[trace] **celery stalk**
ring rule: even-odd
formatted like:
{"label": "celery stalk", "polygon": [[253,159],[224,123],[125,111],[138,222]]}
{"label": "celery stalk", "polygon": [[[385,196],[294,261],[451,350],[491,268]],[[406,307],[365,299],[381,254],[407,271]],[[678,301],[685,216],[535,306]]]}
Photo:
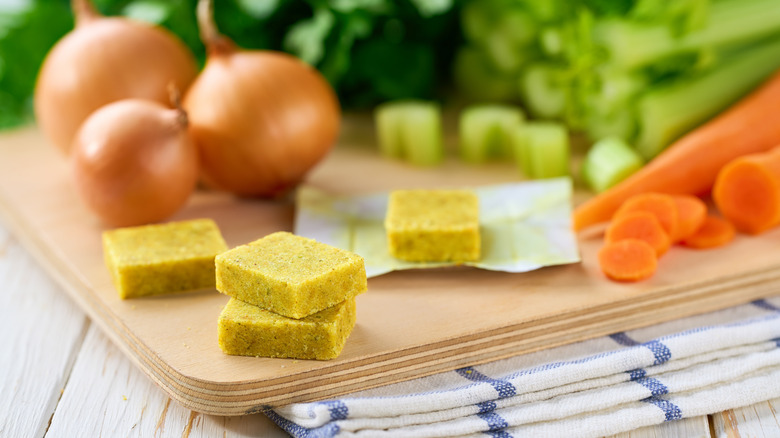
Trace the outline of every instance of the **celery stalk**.
{"label": "celery stalk", "polygon": [[563,116],[567,102],[566,86],[562,76],[564,74],[553,65],[547,64],[535,64],[528,67],[520,79],[520,90],[530,111],[536,116],[542,118],[559,118]]}
{"label": "celery stalk", "polygon": [[405,159],[415,165],[433,165],[439,163],[443,158],[443,148],[441,114],[441,110],[438,104],[424,101],[407,100],[388,102],[377,107],[375,111],[375,119],[379,148],[383,155],[393,158]]}
{"label": "celery stalk", "polygon": [[516,74],[520,67],[527,63],[534,55],[524,48],[516,45],[499,30],[501,29],[496,29],[496,31],[492,32],[485,38],[484,45],[484,50],[491,63],[495,70],[501,74]]}
{"label": "celery stalk", "polygon": [[515,153],[518,158],[520,167],[527,177],[534,178],[549,178],[569,175],[570,155],[570,150],[568,133],[563,123],[551,122],[529,122],[524,128],[515,130]]}
{"label": "celery stalk", "polygon": [[666,25],[645,24],[621,19],[602,19],[593,27],[595,41],[608,52],[610,62],[620,68],[628,70],[654,63],[660,59],[687,52],[694,52],[704,48],[724,46],[762,37],[780,30],[780,9],[776,0],[719,0],[711,3],[706,25],[699,29],[680,36],[675,35]]}
{"label": "celery stalk", "polygon": [[636,130],[636,115],[632,108],[628,107],[623,111],[607,114],[600,114],[592,111],[587,114],[585,120],[587,136],[592,141],[600,138],[611,137],[615,137],[627,140],[635,138]]}
{"label": "celery stalk", "polygon": [[517,86],[514,76],[506,76],[490,69],[490,62],[478,49],[467,46],[460,49],[456,55],[454,62],[454,82],[459,91],[469,98],[474,100],[486,102],[499,102],[513,100],[517,95]]}
{"label": "celery stalk", "polygon": [[496,25],[496,29],[509,41],[516,47],[521,48],[533,44],[538,28],[532,16],[527,12],[522,9],[516,8],[512,8],[505,11],[500,17]]}
{"label": "celery stalk", "polygon": [[663,88],[655,88],[641,97],[638,104],[640,130],[636,146],[641,155],[646,159],[654,157],[669,144],[685,133],[712,117],[755,87],[780,65],[780,40],[774,40],[734,56],[732,60],[721,62],[719,67],[696,78],[682,81]]}
{"label": "celery stalk", "polygon": [[599,193],[611,187],[624,179],[642,167],[643,161],[637,152],[622,140],[614,137],[609,137],[598,141],[591,147],[585,157],[581,170],[583,179],[592,190]]}
{"label": "celery stalk", "polygon": [[642,75],[606,70],[600,70],[595,73],[599,84],[578,102],[583,105],[584,123],[588,137],[593,140],[613,136],[628,140],[635,138],[637,128],[635,102],[636,97],[647,88],[647,80]]}
{"label": "celery stalk", "polygon": [[523,123],[524,115],[520,109],[509,105],[476,105],[466,108],[461,112],[459,126],[460,148],[460,154],[464,161],[472,163],[481,163],[494,158],[504,158],[512,155],[512,132]]}
{"label": "celery stalk", "polygon": [[462,9],[460,17],[461,19],[461,28],[466,39],[474,43],[480,43],[489,32],[492,26],[492,20],[490,8],[490,2],[474,0],[472,0],[465,3]]}

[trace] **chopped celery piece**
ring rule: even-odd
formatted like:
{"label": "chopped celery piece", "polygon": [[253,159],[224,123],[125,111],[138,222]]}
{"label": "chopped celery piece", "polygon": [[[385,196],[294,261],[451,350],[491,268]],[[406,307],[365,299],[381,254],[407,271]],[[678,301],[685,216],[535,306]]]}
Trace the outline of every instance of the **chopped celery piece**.
{"label": "chopped celery piece", "polygon": [[402,158],[404,154],[402,142],[400,133],[403,125],[403,106],[391,102],[377,106],[374,112],[378,144],[381,152],[384,156],[392,158]]}
{"label": "chopped celery piece", "polygon": [[441,110],[438,104],[431,102],[404,100],[384,103],[375,109],[375,118],[379,147],[383,154],[389,157],[405,159],[415,165],[433,165],[439,163],[443,157],[443,148],[441,114]]}
{"label": "chopped celery piece", "polygon": [[514,143],[516,156],[520,162],[520,167],[528,178],[549,178],[570,175],[570,153],[569,137],[565,124],[554,122],[529,122],[523,127],[515,131],[516,138]]}
{"label": "chopped celery piece", "polygon": [[567,101],[566,86],[563,82],[562,73],[556,69],[554,65],[540,64],[536,64],[527,68],[520,79],[520,90],[530,111],[537,117],[542,118],[559,118],[563,116]]}
{"label": "chopped celery piece", "polygon": [[529,151],[528,144],[529,140],[527,126],[523,124],[516,127],[513,131],[511,141],[512,139],[513,154],[517,167],[523,175],[530,177],[532,170],[529,156],[528,155]]}
{"label": "chopped celery piece", "polygon": [[598,141],[590,148],[585,157],[582,167],[582,177],[588,186],[594,191],[599,193],[613,186],[641,168],[644,164],[641,156],[632,148],[622,140],[614,137],[609,137]]}
{"label": "chopped celery piece", "polygon": [[512,132],[523,123],[524,115],[519,108],[507,105],[495,105],[477,105],[466,108],[461,112],[459,125],[460,151],[461,157],[466,161],[472,163],[481,163],[493,158],[505,158],[512,155]]}
{"label": "chopped celery piece", "polygon": [[474,100],[490,102],[499,102],[513,100],[517,95],[517,86],[514,76],[505,76],[490,69],[490,62],[478,49],[467,46],[460,49],[456,55],[454,62],[454,80],[457,88],[467,97]]}
{"label": "chopped celery piece", "polygon": [[404,124],[401,131],[401,136],[407,160],[416,165],[432,165],[440,163],[443,158],[443,146],[441,112],[440,106],[434,103],[419,102],[414,104],[409,104],[404,114]]}
{"label": "chopped celery piece", "polygon": [[780,40],[777,39],[734,56],[716,68],[695,78],[661,88],[656,88],[645,94],[638,103],[639,133],[636,146],[641,155],[647,160],[655,156],[673,141],[690,130],[712,117],[755,87],[776,69],[780,63]]}

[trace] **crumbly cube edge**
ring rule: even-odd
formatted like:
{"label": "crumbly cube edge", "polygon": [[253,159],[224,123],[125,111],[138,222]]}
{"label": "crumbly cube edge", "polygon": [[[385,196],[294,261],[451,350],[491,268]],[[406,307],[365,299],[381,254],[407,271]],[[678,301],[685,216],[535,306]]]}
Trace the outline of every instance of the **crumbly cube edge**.
{"label": "crumbly cube edge", "polygon": [[[199,219],[194,220],[116,229],[104,232],[102,238],[105,263],[120,298],[124,299],[183,292],[215,287],[214,260],[217,254],[228,249],[216,224],[211,219]],[[185,233],[188,229],[206,237],[199,245],[187,245]],[[173,242],[157,239],[168,230],[180,231],[182,241],[174,237]],[[159,245],[174,246],[178,248],[173,250],[163,247],[154,248],[155,242]],[[146,242],[152,240],[151,244]]]}
{"label": "crumbly cube edge", "polygon": [[326,360],[334,359],[339,356],[355,324],[356,318],[356,304],[353,298],[302,319],[294,319],[285,317],[233,298],[232,297],[219,316],[218,329],[218,341],[220,347],[224,354],[246,356]]}
{"label": "crumbly cube edge", "polygon": [[[216,287],[221,293],[287,317],[300,319],[363,293],[367,290],[365,264],[363,258],[350,252],[286,232],[271,234],[252,243],[235,248],[218,256],[216,260]],[[317,257],[318,249],[339,255],[341,262],[322,271],[321,266],[306,274],[308,257]],[[313,250],[300,260],[295,252],[298,243]],[[276,243],[289,245],[290,254],[276,247]],[[274,262],[286,264],[280,267]]]}

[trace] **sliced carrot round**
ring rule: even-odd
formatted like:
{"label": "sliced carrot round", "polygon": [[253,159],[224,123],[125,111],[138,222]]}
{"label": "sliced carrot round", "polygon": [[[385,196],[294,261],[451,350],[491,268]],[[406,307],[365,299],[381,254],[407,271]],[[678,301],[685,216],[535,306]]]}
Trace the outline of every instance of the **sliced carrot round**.
{"label": "sliced carrot round", "polygon": [[[721,214],[740,231],[751,234],[758,234],[771,228],[780,223],[780,179],[767,164],[769,154],[758,154],[739,158],[731,162],[720,171],[713,188],[713,198]],[[775,158],[780,159],[779,153]]]}
{"label": "sliced carrot round", "polygon": [[659,257],[667,251],[671,245],[671,240],[663,228],[660,222],[654,214],[643,211],[633,211],[624,213],[615,217],[610,224],[605,233],[605,242],[610,243],[628,239],[635,239],[642,240],[653,248],[657,257]]}
{"label": "sliced carrot round", "polygon": [[657,259],[655,251],[651,246],[644,241],[636,239],[627,239],[618,241],[606,243],[597,254],[602,272],[609,278],[618,281],[638,281],[648,278],[653,275],[657,267]]}
{"label": "sliced carrot round", "polygon": [[676,205],[678,214],[678,235],[675,241],[678,241],[691,235],[701,227],[707,216],[707,207],[704,201],[697,197],[692,195],[673,195],[672,198]]}
{"label": "sliced carrot round", "polygon": [[649,192],[635,195],[626,200],[616,213],[613,220],[621,215],[632,212],[647,212],[655,215],[658,220],[670,239],[675,240],[679,234],[678,230],[679,224],[679,217],[676,204],[672,196],[673,195]]}
{"label": "sliced carrot round", "polygon": [[703,224],[696,232],[682,240],[681,243],[685,246],[697,249],[704,249],[713,248],[725,245],[734,239],[736,231],[734,226],[729,222],[721,218],[713,216],[707,216]]}

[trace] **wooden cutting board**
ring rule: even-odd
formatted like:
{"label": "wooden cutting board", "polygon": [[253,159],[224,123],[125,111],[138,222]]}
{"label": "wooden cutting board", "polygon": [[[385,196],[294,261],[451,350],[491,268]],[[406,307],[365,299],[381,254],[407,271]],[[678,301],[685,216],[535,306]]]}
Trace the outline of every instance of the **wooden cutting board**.
{"label": "wooden cutting board", "polygon": [[[580,236],[583,263],[543,269],[521,275],[462,268],[396,272],[369,280],[369,292],[358,297],[358,322],[340,357],[332,362],[224,356],[217,344],[217,317],[228,298],[213,290],[145,299],[119,300],[102,261],[101,234],[103,227],[82,205],[73,191],[66,160],[32,128],[0,136],[0,216],[72,297],[132,360],[173,398],[186,407],[209,414],[234,415],[255,412],[265,406],[317,400],[682,317],[735,305],[778,293],[780,289],[780,229],[755,238],[740,236],[733,244],[719,250],[697,251],[675,247],[661,261],[656,276],[639,284],[620,284],[604,280],[593,257],[601,242],[598,232]],[[397,188],[478,185],[518,180],[517,171],[510,165],[465,166],[454,159],[435,169],[420,169],[378,158],[364,122],[346,128],[340,144],[310,176],[309,184],[336,193],[357,193]],[[200,191],[173,220],[210,216],[218,223],[229,246],[240,245],[277,230],[291,230],[294,211],[292,202],[239,199],[226,194]]]}

